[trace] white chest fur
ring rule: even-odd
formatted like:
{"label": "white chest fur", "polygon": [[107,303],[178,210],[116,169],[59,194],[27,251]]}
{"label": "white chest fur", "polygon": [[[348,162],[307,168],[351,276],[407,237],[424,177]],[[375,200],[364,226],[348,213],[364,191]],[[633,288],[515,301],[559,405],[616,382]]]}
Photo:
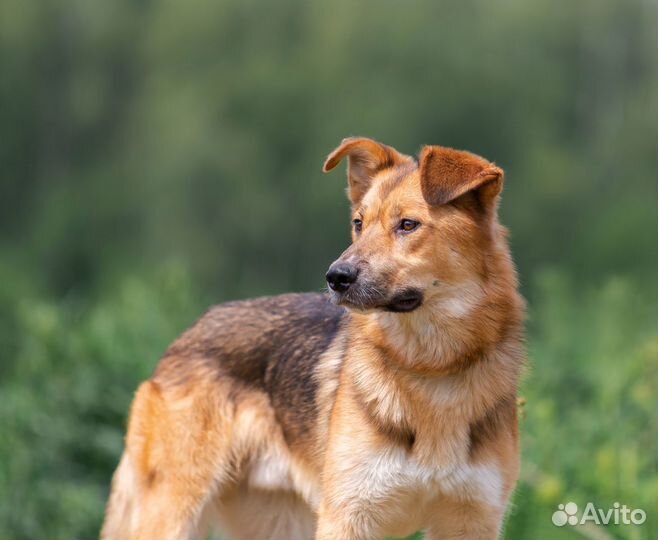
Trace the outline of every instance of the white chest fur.
{"label": "white chest fur", "polygon": [[452,495],[467,499],[482,499],[493,502],[499,500],[502,494],[502,476],[496,464],[459,464],[448,470],[421,464],[411,455],[403,449],[394,448],[377,454],[372,454],[360,463],[351,463],[352,478],[345,490],[374,500],[389,497],[397,492],[414,491],[430,495],[441,494]]}

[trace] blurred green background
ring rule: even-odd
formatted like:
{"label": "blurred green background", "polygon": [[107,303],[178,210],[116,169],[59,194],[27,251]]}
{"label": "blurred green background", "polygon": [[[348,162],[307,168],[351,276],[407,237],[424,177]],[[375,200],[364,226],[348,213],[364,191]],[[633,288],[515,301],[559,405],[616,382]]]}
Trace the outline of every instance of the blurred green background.
{"label": "blurred green background", "polygon": [[[322,288],[325,269],[348,243],[348,211],[343,174],[321,175],[323,158],[345,135],[370,135],[411,154],[425,142],[465,148],[495,160],[508,173],[502,208],[529,308],[528,343],[531,363],[524,385],[523,472],[505,532],[507,539],[654,539],[658,528],[658,402],[656,145],[658,141],[657,4],[652,0],[348,1],[158,0],[1,0],[0,19],[0,539],[88,539],[97,536],[111,475],[118,460],[129,402],[139,381],[148,377],[169,342],[211,304],[234,298]],[[648,512],[644,526],[553,527],[550,515],[568,501],[608,508],[616,501]]]}

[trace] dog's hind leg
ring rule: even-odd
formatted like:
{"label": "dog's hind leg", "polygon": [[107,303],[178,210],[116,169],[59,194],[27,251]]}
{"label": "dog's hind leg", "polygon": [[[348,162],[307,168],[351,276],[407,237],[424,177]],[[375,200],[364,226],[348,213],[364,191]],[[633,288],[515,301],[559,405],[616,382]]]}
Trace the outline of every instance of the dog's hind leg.
{"label": "dog's hind leg", "polygon": [[233,405],[223,390],[221,382],[205,378],[178,385],[164,386],[152,381],[141,384],[133,403],[126,441],[126,449],[114,477],[104,525],[101,534],[102,540],[178,540],[194,538],[204,508],[219,486],[230,475],[231,451],[226,442],[231,428]]}

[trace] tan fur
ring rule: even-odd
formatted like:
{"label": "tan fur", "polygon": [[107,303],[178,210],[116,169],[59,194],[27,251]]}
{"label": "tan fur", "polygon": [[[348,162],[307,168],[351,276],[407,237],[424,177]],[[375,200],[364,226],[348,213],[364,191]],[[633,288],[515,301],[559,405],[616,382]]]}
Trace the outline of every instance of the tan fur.
{"label": "tan fur", "polygon": [[[523,362],[523,307],[504,231],[497,221],[497,204],[503,181],[502,169],[475,155],[439,147],[424,147],[416,161],[370,139],[348,138],[329,156],[324,170],[331,170],[346,156],[350,161],[348,175],[353,215],[364,224],[340,259],[360,265],[362,278],[376,284],[378,301],[356,293],[338,300],[349,309],[345,315],[328,305],[326,322],[322,317],[321,299],[293,295],[229,305],[212,310],[170,348],[151,380],[141,385],[133,403],[123,457],[116,472],[101,537],[106,540],[169,540],[200,537],[216,527],[230,539],[261,539],[373,540],[425,530],[428,540],[456,538],[478,540],[497,539],[520,468],[515,392]],[[406,314],[385,309],[394,293],[409,288],[423,292],[422,306]],[[419,228],[407,234],[395,231],[402,218],[420,222]]]}

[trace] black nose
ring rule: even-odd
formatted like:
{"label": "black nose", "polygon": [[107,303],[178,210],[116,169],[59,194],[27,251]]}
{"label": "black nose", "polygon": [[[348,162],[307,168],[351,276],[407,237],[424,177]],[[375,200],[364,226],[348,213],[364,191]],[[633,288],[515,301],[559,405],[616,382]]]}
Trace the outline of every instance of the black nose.
{"label": "black nose", "polygon": [[330,288],[335,291],[340,293],[344,292],[356,281],[358,274],[358,270],[355,265],[341,262],[336,262],[331,265],[326,275],[326,279]]}

